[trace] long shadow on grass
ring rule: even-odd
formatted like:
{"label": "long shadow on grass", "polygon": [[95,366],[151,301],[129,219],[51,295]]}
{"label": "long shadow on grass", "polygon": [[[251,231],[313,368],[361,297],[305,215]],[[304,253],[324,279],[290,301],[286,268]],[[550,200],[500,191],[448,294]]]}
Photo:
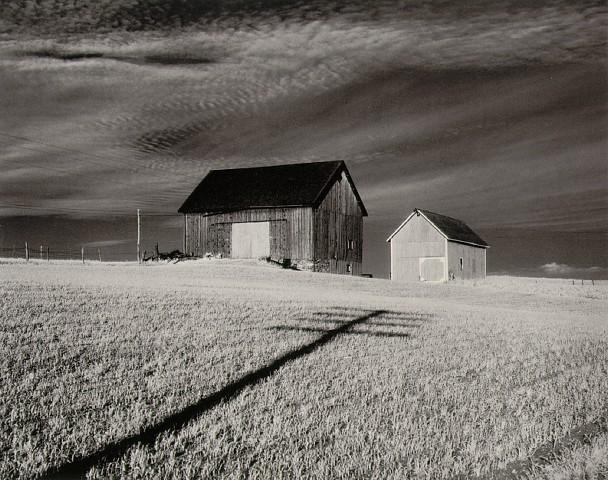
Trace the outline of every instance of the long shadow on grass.
{"label": "long shadow on grass", "polygon": [[[376,330],[374,327],[418,328],[422,326],[422,322],[429,319],[432,315],[422,314],[417,314],[414,316],[400,312],[383,311],[381,322],[366,321],[365,325],[371,329],[360,331],[350,329],[342,333],[350,335],[362,335],[366,336],[390,338],[406,338],[411,337],[411,333],[405,332],[396,332]],[[317,312],[310,318],[300,318],[295,321],[310,323],[317,323],[333,325],[343,325],[348,324],[352,321],[344,319],[349,317],[348,313],[323,312]],[[268,330],[283,331],[300,331],[310,333],[326,333],[332,331],[325,328],[293,325],[277,325],[268,328]],[[384,319],[399,320],[395,322],[385,322]]]}
{"label": "long shadow on grass", "polygon": [[89,455],[50,469],[42,473],[41,478],[48,479],[61,479],[84,478],[88,470],[94,466],[107,463],[119,458],[135,445],[152,445],[160,434],[181,429],[188,423],[224,401],[230,400],[246,388],[257,384],[271,375],[288,363],[311,353],[332,341],[336,336],[346,333],[352,328],[369,320],[390,312],[384,310],[362,311],[362,315],[331,330],[322,330],[324,334],[314,341],[287,353],[275,359],[269,364],[236,380],[215,393],[202,398],[197,402],[153,425],[147,427],[138,433],[109,444],[102,449]]}
{"label": "long shadow on grass", "polygon": [[[408,333],[398,333],[379,331],[348,331],[343,333],[350,335],[360,335],[382,337],[409,337],[412,336]],[[273,327],[269,327],[269,330],[292,331],[298,331],[318,333],[326,333],[332,331],[320,328],[308,327],[284,326],[275,326]]]}

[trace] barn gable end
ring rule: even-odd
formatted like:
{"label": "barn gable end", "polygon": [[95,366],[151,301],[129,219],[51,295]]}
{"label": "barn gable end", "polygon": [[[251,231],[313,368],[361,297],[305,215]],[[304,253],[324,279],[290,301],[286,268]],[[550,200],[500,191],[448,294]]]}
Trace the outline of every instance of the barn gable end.
{"label": "barn gable end", "polygon": [[315,270],[342,273],[351,273],[356,275],[361,274],[363,233],[363,218],[364,213],[351,180],[342,172],[341,176],[333,180],[333,184],[318,207],[314,209],[314,226]]}

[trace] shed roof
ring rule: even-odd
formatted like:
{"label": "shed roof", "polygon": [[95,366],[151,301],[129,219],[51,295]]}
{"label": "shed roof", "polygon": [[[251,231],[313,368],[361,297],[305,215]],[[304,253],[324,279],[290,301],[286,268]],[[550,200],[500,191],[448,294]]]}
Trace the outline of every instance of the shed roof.
{"label": "shed roof", "polygon": [[334,183],[344,171],[364,216],[367,212],[348,171],[343,161],[320,162],[293,164],[263,167],[211,170],[203,179],[178,210],[181,213],[215,213],[256,208],[265,208],[318,206]]}
{"label": "shed roof", "polygon": [[387,243],[397,234],[414,215],[420,214],[424,217],[446,238],[451,241],[468,244],[485,248],[490,246],[466,224],[460,220],[426,210],[415,208],[413,212],[407,218],[389,237]]}

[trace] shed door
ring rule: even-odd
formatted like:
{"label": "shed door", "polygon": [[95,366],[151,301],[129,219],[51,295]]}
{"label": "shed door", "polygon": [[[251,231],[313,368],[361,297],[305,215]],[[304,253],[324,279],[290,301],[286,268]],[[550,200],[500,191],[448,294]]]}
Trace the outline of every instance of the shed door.
{"label": "shed door", "polygon": [[444,259],[441,257],[429,257],[425,258],[420,258],[420,281],[442,281],[444,278]]}
{"label": "shed door", "polygon": [[231,241],[232,245],[231,252],[231,258],[253,258],[266,257],[270,256],[270,222],[249,222],[247,223],[233,223]]}

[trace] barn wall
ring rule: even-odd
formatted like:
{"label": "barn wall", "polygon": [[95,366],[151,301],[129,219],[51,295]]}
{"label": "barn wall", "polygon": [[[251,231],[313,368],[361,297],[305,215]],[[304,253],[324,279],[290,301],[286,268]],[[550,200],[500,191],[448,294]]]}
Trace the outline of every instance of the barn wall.
{"label": "barn wall", "polygon": [[[360,275],[362,268],[363,238],[363,219],[361,210],[349,182],[343,172],[341,179],[335,183],[319,206],[313,212],[315,270],[333,273]],[[347,271],[349,264],[351,272]]]}
{"label": "barn wall", "polygon": [[277,259],[288,258],[294,260],[305,260],[312,263],[313,246],[312,231],[312,208],[277,208],[275,209],[252,209],[206,216],[202,214],[185,214],[185,252],[202,258],[206,253],[221,254],[226,257],[230,257],[231,249],[231,244],[232,223],[243,222],[270,221],[270,249],[271,257]]}
{"label": "barn wall", "polygon": [[[486,272],[486,249],[469,245],[448,241],[448,274],[453,273],[456,279],[462,279],[466,280],[473,279],[484,279]],[[460,269],[460,258],[463,257],[463,270]]]}
{"label": "barn wall", "polygon": [[391,279],[399,281],[420,281],[420,258],[430,257],[439,258],[445,258],[446,252],[445,237],[432,225],[423,217],[414,215],[391,240],[390,244],[391,248]]}

